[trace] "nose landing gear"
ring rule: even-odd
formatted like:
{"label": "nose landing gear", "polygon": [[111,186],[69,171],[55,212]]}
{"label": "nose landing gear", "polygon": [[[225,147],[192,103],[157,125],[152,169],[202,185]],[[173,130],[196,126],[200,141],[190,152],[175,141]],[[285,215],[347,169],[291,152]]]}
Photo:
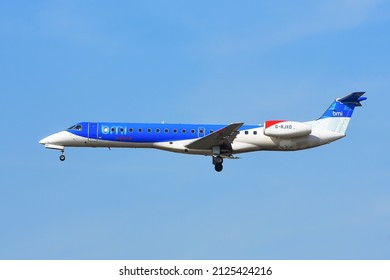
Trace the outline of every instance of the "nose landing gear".
{"label": "nose landing gear", "polygon": [[215,167],[215,171],[217,172],[221,172],[223,169],[223,158],[220,156],[213,156],[212,160],[212,164],[213,163]]}
{"label": "nose landing gear", "polygon": [[64,149],[63,151],[62,149],[61,153],[60,158],[59,156],[60,161],[65,161]]}

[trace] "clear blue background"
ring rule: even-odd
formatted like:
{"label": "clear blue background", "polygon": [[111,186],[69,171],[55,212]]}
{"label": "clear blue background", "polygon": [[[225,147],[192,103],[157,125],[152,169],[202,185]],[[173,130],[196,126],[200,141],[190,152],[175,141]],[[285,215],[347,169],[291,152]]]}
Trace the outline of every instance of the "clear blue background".
{"label": "clear blue background", "polygon": [[[390,241],[389,99],[390,73],[390,5],[388,1],[327,1],[0,1],[0,100],[1,104],[0,205],[0,259],[390,259]],[[80,121],[215,123],[243,122],[255,125],[269,119],[310,120],[319,117],[336,97],[341,97],[354,91],[366,91],[367,101],[355,112],[345,139],[316,149],[287,153],[265,152],[243,154],[241,160],[226,160],[223,173],[216,173],[208,157],[183,155],[154,150],[126,149],[66,149],[66,162],[59,162],[57,151],[46,150],[37,142],[44,137]]]}

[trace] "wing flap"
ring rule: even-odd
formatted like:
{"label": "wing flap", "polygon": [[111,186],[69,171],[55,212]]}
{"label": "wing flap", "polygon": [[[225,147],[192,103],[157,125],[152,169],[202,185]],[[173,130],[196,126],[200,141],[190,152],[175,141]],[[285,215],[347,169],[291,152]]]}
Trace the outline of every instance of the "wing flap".
{"label": "wing flap", "polygon": [[202,138],[198,139],[187,145],[187,148],[192,149],[198,149],[203,150],[210,149],[214,146],[219,146],[225,143],[227,143],[231,144],[236,137],[238,133],[238,129],[244,124],[242,123],[233,123],[229,125],[206,136]]}

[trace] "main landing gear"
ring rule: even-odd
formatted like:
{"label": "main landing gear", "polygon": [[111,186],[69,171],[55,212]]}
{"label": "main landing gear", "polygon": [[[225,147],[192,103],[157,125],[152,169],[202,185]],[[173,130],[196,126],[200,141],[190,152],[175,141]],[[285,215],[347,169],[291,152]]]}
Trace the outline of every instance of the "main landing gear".
{"label": "main landing gear", "polygon": [[212,160],[212,164],[213,163],[215,167],[215,171],[220,172],[223,170],[223,158],[220,156],[213,156]]}

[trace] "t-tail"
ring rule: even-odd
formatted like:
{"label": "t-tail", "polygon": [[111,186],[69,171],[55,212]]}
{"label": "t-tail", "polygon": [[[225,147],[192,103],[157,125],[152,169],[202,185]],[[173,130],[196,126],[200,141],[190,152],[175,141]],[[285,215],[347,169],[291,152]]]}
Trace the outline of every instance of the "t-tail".
{"label": "t-tail", "polygon": [[320,118],[313,123],[313,128],[315,127],[316,129],[325,130],[336,132],[345,135],[348,125],[353,113],[354,109],[358,106],[362,106],[360,102],[366,100],[367,98],[361,96],[366,92],[354,92],[342,98],[337,98],[330,106]]}

